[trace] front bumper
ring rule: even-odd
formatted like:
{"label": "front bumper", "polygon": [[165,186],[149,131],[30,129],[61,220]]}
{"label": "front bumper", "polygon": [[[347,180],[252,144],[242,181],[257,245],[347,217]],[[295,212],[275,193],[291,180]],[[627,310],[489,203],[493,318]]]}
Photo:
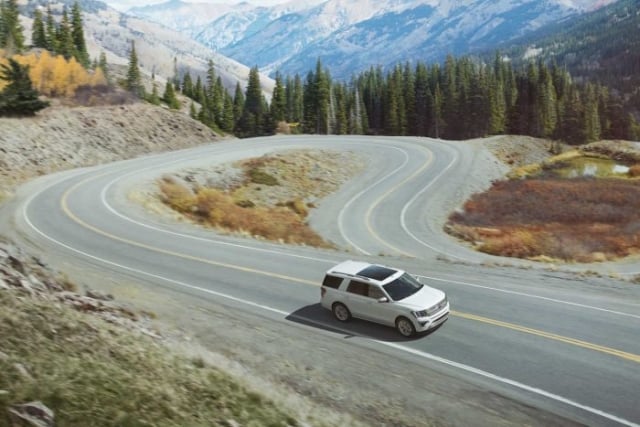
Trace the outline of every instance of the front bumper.
{"label": "front bumper", "polygon": [[449,304],[444,309],[433,315],[433,316],[414,319],[414,325],[417,332],[422,332],[427,331],[436,327],[440,325],[445,322],[448,318],[450,313]]}

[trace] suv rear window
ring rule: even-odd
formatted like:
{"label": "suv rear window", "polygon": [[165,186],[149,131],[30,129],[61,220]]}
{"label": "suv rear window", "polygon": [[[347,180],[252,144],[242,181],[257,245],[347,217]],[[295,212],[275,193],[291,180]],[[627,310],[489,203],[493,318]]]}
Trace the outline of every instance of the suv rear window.
{"label": "suv rear window", "polygon": [[322,286],[324,286],[335,289],[338,289],[343,280],[342,278],[334,276],[328,275],[326,275],[323,281]]}

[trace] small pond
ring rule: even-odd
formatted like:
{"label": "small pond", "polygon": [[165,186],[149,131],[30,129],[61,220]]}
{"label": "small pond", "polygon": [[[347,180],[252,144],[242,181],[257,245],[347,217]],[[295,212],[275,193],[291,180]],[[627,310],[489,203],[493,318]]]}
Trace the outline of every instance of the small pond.
{"label": "small pond", "polygon": [[576,158],[561,162],[551,167],[550,172],[557,176],[564,178],[591,177],[597,177],[601,178],[608,177],[624,177],[628,175],[629,167],[613,160],[588,157],[578,157]]}

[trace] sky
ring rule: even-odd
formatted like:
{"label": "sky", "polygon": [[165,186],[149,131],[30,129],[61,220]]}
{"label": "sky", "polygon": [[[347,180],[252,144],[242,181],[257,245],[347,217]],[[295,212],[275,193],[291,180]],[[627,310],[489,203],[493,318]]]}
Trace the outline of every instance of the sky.
{"label": "sky", "polygon": [[[130,8],[133,7],[143,6],[160,3],[164,3],[168,0],[106,0],[105,3],[114,8],[121,11],[125,11]],[[282,3],[290,0],[183,0],[188,2],[207,3],[212,3],[233,4],[245,1],[252,4],[262,6],[270,6]]]}

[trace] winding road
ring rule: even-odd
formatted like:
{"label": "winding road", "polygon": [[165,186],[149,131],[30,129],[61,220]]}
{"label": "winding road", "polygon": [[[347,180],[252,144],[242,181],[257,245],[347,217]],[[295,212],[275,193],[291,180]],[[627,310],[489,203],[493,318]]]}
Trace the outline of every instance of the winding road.
{"label": "winding road", "polygon": [[[545,416],[537,420],[540,425],[548,425],[640,426],[640,286],[603,276],[554,271],[534,264],[487,257],[462,246],[441,231],[447,213],[467,196],[484,159],[478,143],[455,143],[421,138],[345,137],[295,137],[290,136],[231,141],[62,173],[37,180],[22,187],[16,199],[3,208],[23,239],[51,253],[89,263],[98,271],[117,272],[157,286],[154,292],[181,292],[277,322],[283,336],[301,328],[310,347],[322,336],[337,345],[363,348],[400,361],[442,381],[475,383],[487,395],[503,396]],[[271,152],[299,148],[317,148],[353,151],[366,158],[367,169],[322,202],[309,218],[313,227],[345,251],[319,250],[226,236],[153,215],[128,197],[133,188],[172,170],[223,163]],[[319,306],[319,285],[326,269],[347,258],[369,260],[403,268],[448,294],[452,309],[451,319],[433,334],[403,341],[393,330],[359,321],[341,325]],[[430,385],[412,381],[413,371],[393,375],[393,381],[402,384],[414,406],[420,406],[421,396]],[[622,265],[621,274],[633,274],[635,265]],[[473,404],[473,396],[455,396],[448,397]]]}

